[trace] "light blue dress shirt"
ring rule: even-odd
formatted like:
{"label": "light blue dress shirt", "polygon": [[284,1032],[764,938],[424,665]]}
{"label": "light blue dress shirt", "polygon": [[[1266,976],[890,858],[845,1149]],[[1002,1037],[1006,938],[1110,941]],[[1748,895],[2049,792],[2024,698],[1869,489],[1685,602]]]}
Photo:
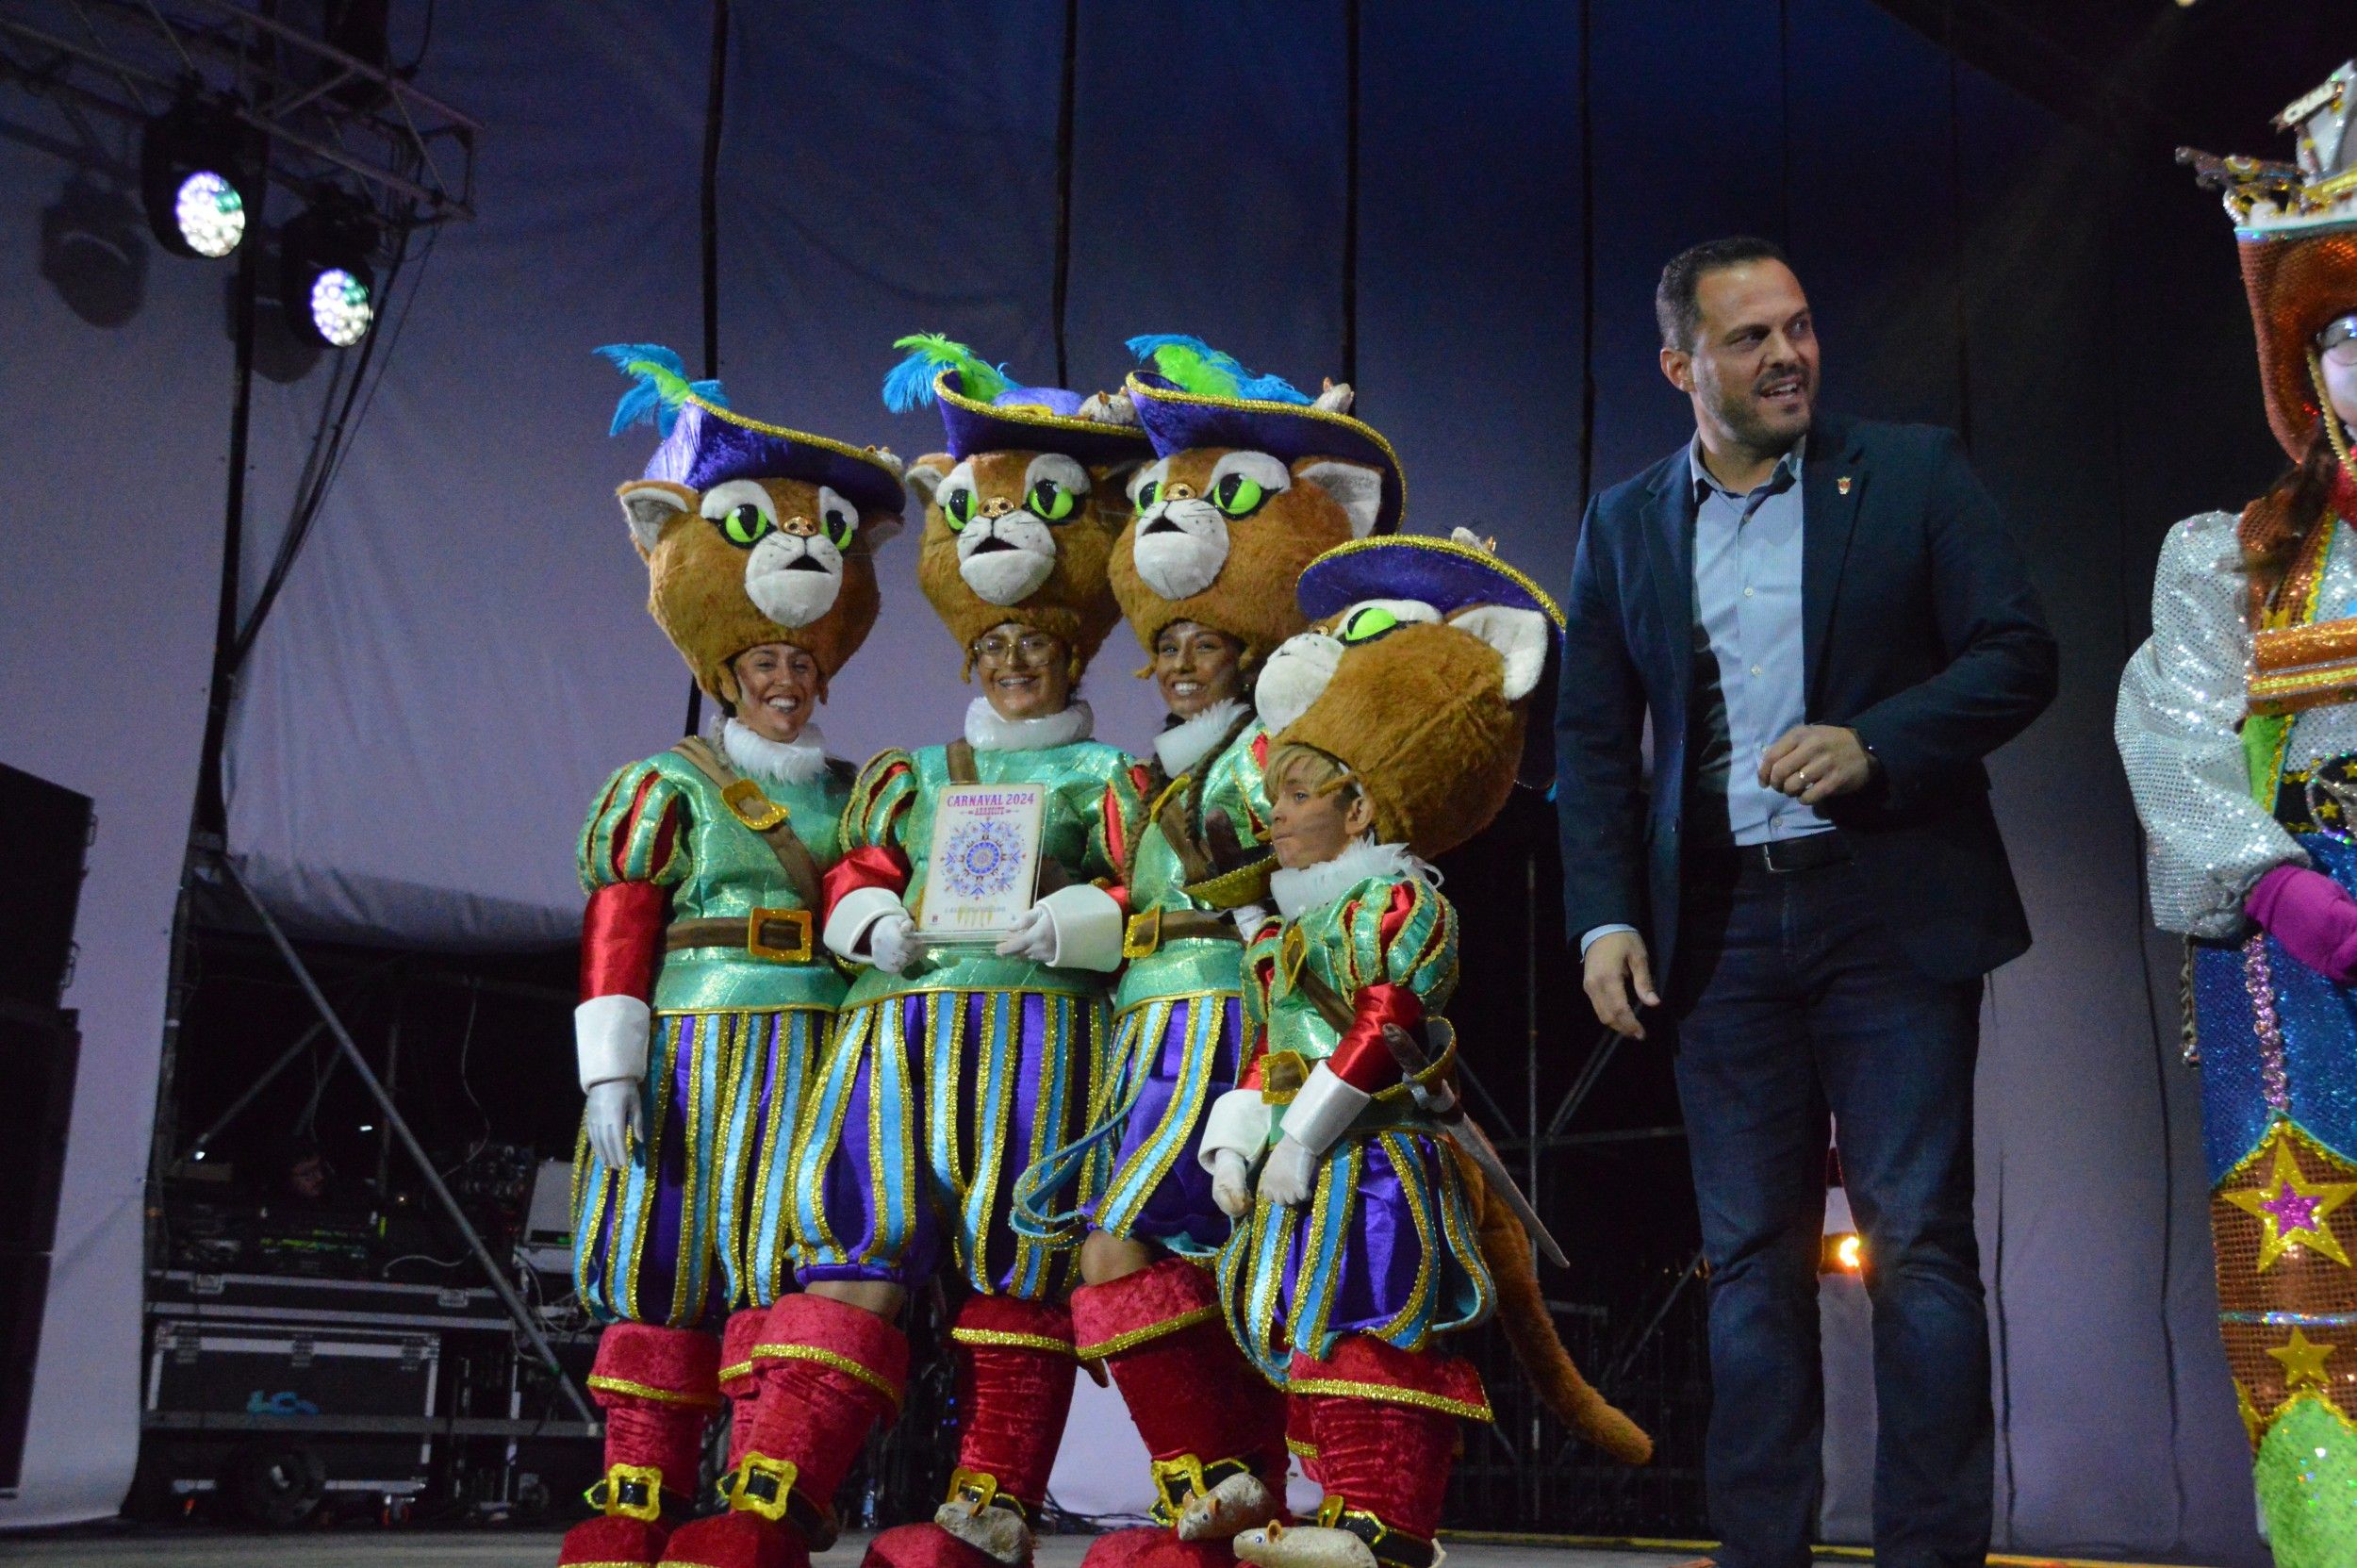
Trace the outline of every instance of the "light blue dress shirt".
{"label": "light blue dress shirt", "polygon": [[[1832,825],[1813,808],[1757,781],[1762,755],[1772,743],[1805,722],[1805,675],[1803,614],[1804,494],[1801,481],[1804,443],[1791,449],[1764,484],[1741,496],[1727,489],[1707,470],[1697,439],[1688,454],[1697,505],[1692,556],[1697,659],[1690,784],[1685,812],[1687,844],[1750,846],[1823,832]],[[1719,701],[1707,690],[1715,663]]]}
{"label": "light blue dress shirt", "polygon": [[[1689,471],[1696,505],[1693,542],[1694,658],[1690,783],[1683,812],[1686,844],[1750,846],[1821,833],[1833,825],[1813,808],[1756,781],[1765,748],[1805,720],[1805,677],[1803,605],[1804,495],[1801,481],[1805,441],[1796,444],[1763,484],[1742,496],[1726,489],[1705,466],[1697,437],[1689,448]],[[1612,923],[1582,933],[1581,954],[1602,935],[1635,928]]]}

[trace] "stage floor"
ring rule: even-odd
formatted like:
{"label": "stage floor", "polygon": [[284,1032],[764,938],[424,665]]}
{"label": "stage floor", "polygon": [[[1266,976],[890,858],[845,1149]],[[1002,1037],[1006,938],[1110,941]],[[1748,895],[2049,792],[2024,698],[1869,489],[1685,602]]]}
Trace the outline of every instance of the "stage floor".
{"label": "stage floor", "polygon": [[[551,1568],[557,1559],[555,1534],[491,1529],[465,1532],[343,1530],[268,1536],[173,1528],[26,1539],[0,1536],[0,1562],[36,1564],[41,1568],[112,1568],[116,1564],[181,1568],[309,1568],[331,1556],[339,1568]],[[1689,1551],[1606,1550],[1479,1543],[1450,1544],[1444,1568],[1668,1568],[1693,1559]],[[1061,1536],[1043,1541],[1037,1568],[1077,1568],[1091,1537]],[[816,1560],[817,1568],[854,1568],[860,1559],[855,1540],[849,1538]]]}

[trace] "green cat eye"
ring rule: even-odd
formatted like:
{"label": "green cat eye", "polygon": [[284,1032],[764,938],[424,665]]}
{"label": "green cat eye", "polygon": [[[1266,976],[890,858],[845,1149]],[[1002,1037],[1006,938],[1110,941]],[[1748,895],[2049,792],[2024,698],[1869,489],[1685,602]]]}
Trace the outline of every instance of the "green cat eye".
{"label": "green cat eye", "polygon": [[1230,519],[1242,519],[1256,511],[1266,500],[1266,492],[1259,482],[1243,473],[1229,473],[1222,478],[1213,489],[1212,499],[1221,511]]}
{"label": "green cat eye", "polygon": [[1028,507],[1035,516],[1048,522],[1063,521],[1071,515],[1076,503],[1076,497],[1052,480],[1043,478],[1032,487],[1028,499]]}
{"label": "green cat eye", "polygon": [[856,529],[856,519],[851,513],[838,509],[832,509],[822,515],[822,525],[827,538],[840,551],[849,547]]}
{"label": "green cat eye", "polygon": [[1372,606],[1356,610],[1347,617],[1341,631],[1341,640],[1346,644],[1361,643],[1373,640],[1397,628],[1401,623],[1393,613],[1386,609]]}
{"label": "green cat eye", "polygon": [[962,530],[973,518],[975,507],[975,494],[971,489],[963,488],[950,492],[941,503],[946,522],[953,532]]}
{"label": "green cat eye", "polygon": [[775,525],[772,520],[754,503],[747,503],[733,507],[721,521],[721,529],[732,543],[749,549],[772,531]]}
{"label": "green cat eye", "polygon": [[1161,487],[1160,483],[1149,481],[1140,486],[1136,493],[1135,502],[1136,508],[1142,512],[1153,506],[1159,498]]}

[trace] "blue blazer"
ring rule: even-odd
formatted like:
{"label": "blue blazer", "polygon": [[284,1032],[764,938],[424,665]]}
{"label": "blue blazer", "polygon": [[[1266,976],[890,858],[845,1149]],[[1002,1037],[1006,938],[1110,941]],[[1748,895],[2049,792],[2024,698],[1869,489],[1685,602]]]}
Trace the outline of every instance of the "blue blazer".
{"label": "blue blazer", "polygon": [[[2054,697],[2058,652],[2019,552],[1953,432],[1934,427],[1821,419],[1810,435],[1804,466],[1803,607],[1806,721],[1854,728],[1883,765],[1876,784],[1820,808],[1848,834],[1907,958],[1930,979],[1973,979],[2025,950],[2031,935],[1989,803],[1985,756],[2026,727]],[[1566,607],[1569,625],[1557,714],[1558,795],[1568,929],[1574,941],[1600,924],[1627,923],[1645,933],[1657,984],[1674,964],[1681,869],[1681,808],[1690,779],[1689,719],[1692,687],[1694,498],[1684,447],[1591,501],[1584,517]],[[1650,716],[1654,758],[1649,790],[1640,739]]]}

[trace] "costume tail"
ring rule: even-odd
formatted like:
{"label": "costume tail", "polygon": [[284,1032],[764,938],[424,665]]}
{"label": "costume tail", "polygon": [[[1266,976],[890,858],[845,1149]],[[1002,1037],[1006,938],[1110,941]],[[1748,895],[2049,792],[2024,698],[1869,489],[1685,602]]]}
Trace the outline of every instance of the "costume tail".
{"label": "costume tail", "polygon": [[1558,1335],[1538,1280],[1529,1240],[1519,1218],[1489,1187],[1468,1160],[1459,1164],[1478,1205],[1478,1245],[1498,1290],[1500,1323],[1515,1355],[1547,1407],[1580,1435],[1620,1461],[1639,1466],[1649,1462],[1654,1448],[1650,1436],[1586,1380]]}

